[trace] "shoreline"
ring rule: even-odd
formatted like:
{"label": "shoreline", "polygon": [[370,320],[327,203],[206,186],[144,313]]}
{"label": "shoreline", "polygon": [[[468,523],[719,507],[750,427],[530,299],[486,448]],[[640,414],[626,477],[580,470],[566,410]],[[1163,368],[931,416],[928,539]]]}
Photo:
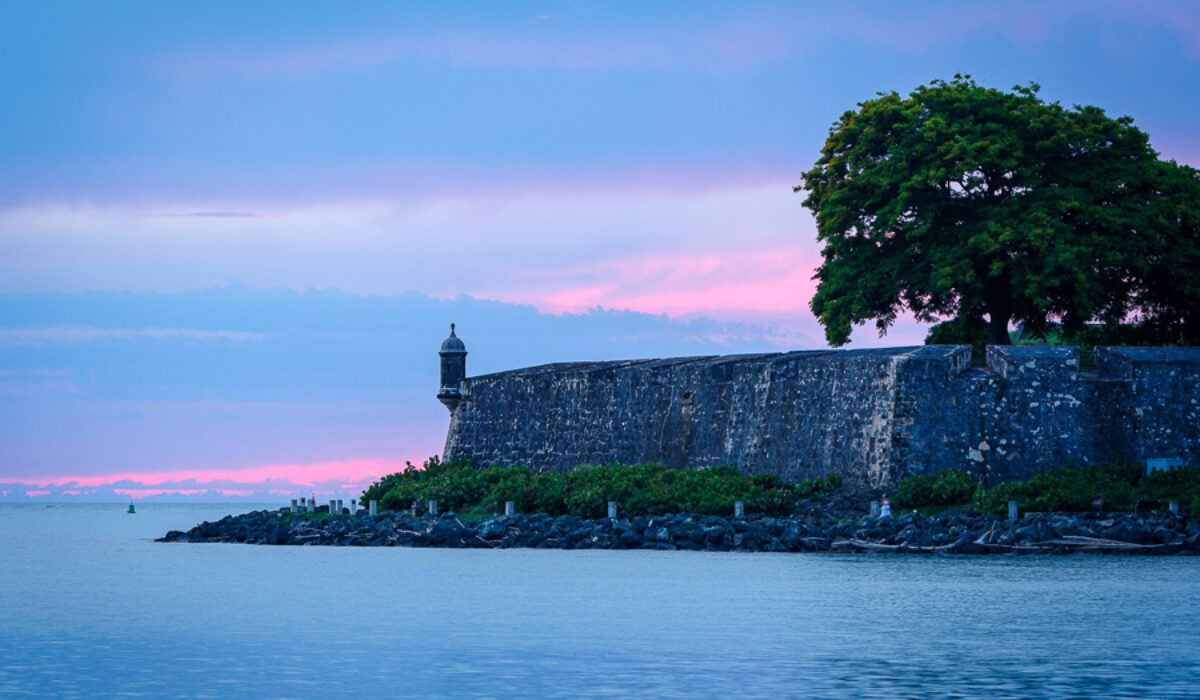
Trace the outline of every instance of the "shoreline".
{"label": "shoreline", "polygon": [[229,542],[286,546],[386,546],[463,548],[641,549],[702,551],[888,553],[907,554],[1061,554],[1084,553],[1158,555],[1200,554],[1200,522],[1168,514],[1096,513],[1032,513],[1014,521],[970,511],[944,511],[927,517],[915,511],[892,518],[844,518],[828,512],[775,517],[752,514],[731,518],[685,514],[594,519],[573,516],[525,515],[497,516],[463,522],[454,514],[413,516],[404,512],[383,512],[374,516],[361,512],[354,515],[297,514],[281,511],[259,510],[200,524],[187,531],[170,531],[156,542]]}

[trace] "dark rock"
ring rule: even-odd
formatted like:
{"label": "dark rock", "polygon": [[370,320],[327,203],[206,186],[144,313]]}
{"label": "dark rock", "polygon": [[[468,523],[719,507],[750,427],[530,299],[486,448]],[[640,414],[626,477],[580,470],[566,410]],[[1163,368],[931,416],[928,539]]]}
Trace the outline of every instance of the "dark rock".
{"label": "dark rock", "polygon": [[761,523],[762,527],[766,530],[770,537],[775,538],[781,536],[785,528],[783,522],[776,518],[766,518]]}
{"label": "dark rock", "polygon": [[643,536],[631,528],[621,532],[617,538],[616,544],[618,548],[635,548],[640,547],[643,543]]}
{"label": "dark rock", "polygon": [[719,525],[709,527],[705,528],[704,544],[708,547],[718,547],[725,539],[729,538],[730,530],[726,527]]}
{"label": "dark rock", "polygon": [[788,525],[780,536],[779,541],[782,547],[789,551],[800,551],[803,544],[802,542],[803,534],[801,529],[795,525]]}
{"label": "dark rock", "polygon": [[493,540],[500,539],[509,530],[509,524],[505,521],[499,518],[492,518],[482,522],[475,533],[484,540]]}

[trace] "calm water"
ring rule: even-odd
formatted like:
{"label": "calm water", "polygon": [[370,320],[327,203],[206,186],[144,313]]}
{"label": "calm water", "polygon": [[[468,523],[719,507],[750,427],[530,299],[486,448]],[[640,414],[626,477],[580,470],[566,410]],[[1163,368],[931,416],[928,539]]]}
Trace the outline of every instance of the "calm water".
{"label": "calm water", "polygon": [[441,550],[158,544],[151,538],[232,512],[230,505],[143,505],[132,516],[121,505],[0,506],[0,696],[297,697],[301,696],[526,697],[1200,697],[1200,558],[944,558],[764,554]]}

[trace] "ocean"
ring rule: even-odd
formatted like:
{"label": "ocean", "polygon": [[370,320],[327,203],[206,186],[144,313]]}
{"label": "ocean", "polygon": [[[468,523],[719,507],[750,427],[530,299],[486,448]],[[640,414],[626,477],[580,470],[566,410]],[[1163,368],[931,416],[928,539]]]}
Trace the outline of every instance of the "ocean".
{"label": "ocean", "polygon": [[122,505],[0,505],[0,697],[185,697],[193,698],[395,697],[448,698],[1121,697],[1200,698],[1200,557],[984,557],[672,552],[291,547],[154,543],[152,538],[255,506],[140,504],[134,516]]}

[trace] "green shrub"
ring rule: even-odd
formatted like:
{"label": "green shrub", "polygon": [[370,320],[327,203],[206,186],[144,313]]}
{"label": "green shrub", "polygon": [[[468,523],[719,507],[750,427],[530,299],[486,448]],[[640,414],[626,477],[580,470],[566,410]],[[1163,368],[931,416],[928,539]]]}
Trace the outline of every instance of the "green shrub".
{"label": "green shrub", "polygon": [[1195,498],[1200,497],[1200,469],[1192,469],[1154,472],[1145,476],[1135,490],[1135,497],[1140,500],[1153,500],[1162,501],[1175,500],[1179,502],[1181,506],[1190,502]]}
{"label": "green shrub", "polygon": [[[706,469],[684,472],[676,483],[674,512],[688,512],[706,515],[727,515],[733,513],[734,501],[743,500],[752,511],[757,507],[750,500],[753,478],[747,479],[732,468],[723,466]],[[760,492],[766,487],[760,487]]]}
{"label": "green shrub", "polygon": [[934,505],[957,505],[969,503],[973,497],[979,485],[978,480],[969,474],[956,470],[947,470],[939,474],[933,485],[932,496]]}
{"label": "green shrub", "polygon": [[1016,500],[1021,508],[1028,509],[1028,505],[1036,494],[1027,482],[1017,482],[1003,482],[990,489],[981,489],[977,491],[972,502],[972,507],[977,510],[988,513],[1001,513],[1006,512],[1008,502]]}
{"label": "green shrub", "polygon": [[[411,478],[411,472],[418,470],[411,462],[406,462],[406,466],[403,471],[384,476],[366,489],[359,500],[359,505],[366,508],[371,500],[376,500],[381,502],[386,494],[406,479]],[[430,459],[436,460],[437,456]]]}
{"label": "green shrub", "polygon": [[933,474],[916,474],[902,479],[896,490],[894,500],[897,507],[910,508],[917,508],[926,506],[931,504],[933,499],[933,488],[936,478]]}
{"label": "green shrub", "polygon": [[958,470],[947,470],[932,474],[917,474],[903,479],[897,488],[894,500],[897,506],[907,508],[917,508],[929,506],[942,506],[961,505],[970,503],[979,485],[977,480],[969,474]]}
{"label": "green shrub", "polygon": [[480,503],[484,498],[492,484],[499,476],[494,469],[476,469],[467,461],[454,460],[442,462],[435,456],[426,461],[421,468],[408,463],[404,470],[385,477],[368,488],[360,499],[360,503],[365,506],[372,500],[378,500],[384,509],[395,510],[406,510],[415,501],[423,505],[430,500],[437,500],[444,511],[457,510]]}
{"label": "green shrub", "polygon": [[569,471],[536,471],[526,467],[476,469],[466,462],[441,462],[434,457],[419,468],[409,464],[403,471],[384,477],[365,491],[361,503],[377,498],[385,509],[406,510],[412,502],[437,499],[444,510],[500,511],[505,501],[513,501],[519,513],[574,514],[591,518],[605,517],[609,500],[620,502],[622,509],[633,516],[685,512],[709,515],[731,515],[735,501],[744,501],[748,511],[776,515],[793,513],[797,499],[819,497],[841,484],[841,476],[807,480],[801,484],[792,484],[772,475],[746,476],[727,466],[690,470],[671,470],[660,464],[587,466]]}
{"label": "green shrub", "polygon": [[792,489],[795,498],[809,501],[822,499],[828,493],[841,487],[844,482],[844,476],[836,474],[830,474],[823,479],[817,477],[806,479],[798,484],[793,485]]}
{"label": "green shrub", "polygon": [[[631,516],[682,512],[726,516],[732,513],[735,501],[743,501],[748,511],[777,516],[796,512],[797,502],[820,499],[843,484],[840,474],[790,483],[772,475],[745,476],[728,466],[676,471],[659,464],[588,466],[569,471],[535,471],[527,467],[475,469],[468,461],[441,461],[434,456],[418,468],[409,462],[402,471],[382,477],[365,490],[359,502],[364,506],[376,499],[387,510],[407,510],[414,500],[421,504],[436,498],[444,511],[501,512],[505,501],[514,501],[519,512],[604,518],[609,500],[617,501]],[[898,507],[952,506],[968,503],[982,512],[1003,513],[1012,499],[1027,511],[1090,511],[1097,496],[1103,495],[1106,510],[1131,510],[1137,501],[1176,501],[1200,515],[1200,468],[1143,475],[1140,466],[1121,464],[1101,467],[1063,468],[1039,473],[1027,481],[1001,483],[989,489],[979,486],[971,475],[956,470],[914,475],[902,480],[893,499]]]}
{"label": "green shrub", "polygon": [[1004,482],[990,489],[980,489],[976,494],[973,505],[978,510],[995,513],[1005,512],[1009,501],[1016,500],[1021,510],[1082,512],[1092,510],[1095,499],[1103,497],[1105,510],[1130,511],[1137,499],[1134,483],[1141,471],[1137,468],[1125,465],[1079,468],[1060,468],[1038,473],[1025,482]]}

